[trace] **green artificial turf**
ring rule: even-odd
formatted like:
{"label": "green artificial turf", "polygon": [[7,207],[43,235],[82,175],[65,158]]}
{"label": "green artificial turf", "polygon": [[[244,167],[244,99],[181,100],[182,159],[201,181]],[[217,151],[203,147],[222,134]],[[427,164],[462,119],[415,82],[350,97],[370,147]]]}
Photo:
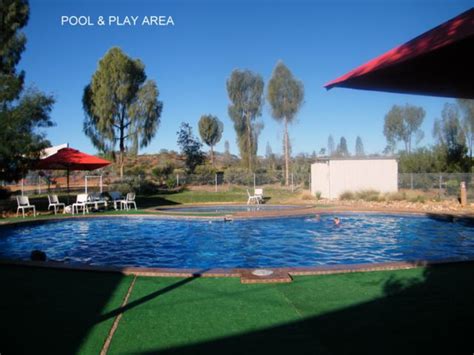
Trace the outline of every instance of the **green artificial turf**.
{"label": "green artificial turf", "polygon": [[104,319],[100,316],[120,306],[127,291],[132,278],[116,274],[97,273],[0,266],[0,354],[6,354],[99,354],[113,322],[113,318]]}
{"label": "green artificial turf", "polygon": [[109,354],[327,354],[428,354],[438,353],[455,354],[472,353],[472,339],[474,312],[474,263],[464,263],[406,270],[319,276],[295,277],[293,283],[244,285],[236,278],[160,278],[138,277],[127,305],[120,306],[132,278],[116,274],[0,266],[1,291],[0,296],[0,350],[1,354],[20,353],[97,354],[103,345],[115,317],[119,314],[123,315],[112,341]]}
{"label": "green artificial turf", "polygon": [[377,354],[424,353],[430,349],[435,352],[442,348],[468,350],[472,327],[474,287],[472,283],[474,271],[471,265],[422,268],[408,270],[305,277],[297,277],[292,284],[254,285],[241,285],[238,279],[138,279],[128,306],[113,340],[110,354],[196,353],[205,354],[247,354],[280,353]]}

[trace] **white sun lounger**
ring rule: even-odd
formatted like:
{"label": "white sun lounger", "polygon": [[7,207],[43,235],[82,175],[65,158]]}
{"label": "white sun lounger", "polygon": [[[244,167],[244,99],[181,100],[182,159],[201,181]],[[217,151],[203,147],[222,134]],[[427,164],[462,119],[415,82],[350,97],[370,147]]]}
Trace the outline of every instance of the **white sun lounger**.
{"label": "white sun lounger", "polygon": [[91,204],[97,210],[99,209],[99,205],[103,205],[106,209],[108,205],[106,200],[102,197],[100,193],[92,193],[88,195],[88,200],[87,204],[90,206]]}

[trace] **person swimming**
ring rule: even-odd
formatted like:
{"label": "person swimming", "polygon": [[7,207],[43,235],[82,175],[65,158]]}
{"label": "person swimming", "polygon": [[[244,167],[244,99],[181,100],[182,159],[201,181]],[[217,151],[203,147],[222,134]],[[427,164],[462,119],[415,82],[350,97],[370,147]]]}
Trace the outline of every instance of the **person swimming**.
{"label": "person swimming", "polygon": [[336,216],[333,220],[335,226],[336,224],[336,226],[340,225],[341,222],[339,218],[337,217]]}

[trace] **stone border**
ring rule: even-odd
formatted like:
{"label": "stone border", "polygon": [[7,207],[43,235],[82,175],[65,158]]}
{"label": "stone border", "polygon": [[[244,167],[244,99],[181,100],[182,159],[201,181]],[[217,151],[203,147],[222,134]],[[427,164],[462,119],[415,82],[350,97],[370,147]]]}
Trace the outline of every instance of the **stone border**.
{"label": "stone border", "polygon": [[78,271],[86,271],[110,273],[118,273],[124,275],[129,275],[147,277],[181,277],[185,278],[196,277],[211,277],[215,278],[224,277],[240,277],[242,283],[258,283],[291,282],[292,277],[297,276],[310,276],[366,272],[400,270],[404,270],[422,267],[430,267],[438,265],[474,264],[474,258],[464,259],[453,259],[431,260],[421,260],[394,262],[355,264],[331,265],[324,265],[309,267],[297,267],[265,268],[274,272],[273,276],[258,277],[250,276],[252,270],[259,268],[238,268],[192,269],[158,268],[121,267],[107,266],[95,266],[83,264],[71,264],[49,261],[44,262],[0,259],[0,265],[11,266],[44,268],[48,269]]}

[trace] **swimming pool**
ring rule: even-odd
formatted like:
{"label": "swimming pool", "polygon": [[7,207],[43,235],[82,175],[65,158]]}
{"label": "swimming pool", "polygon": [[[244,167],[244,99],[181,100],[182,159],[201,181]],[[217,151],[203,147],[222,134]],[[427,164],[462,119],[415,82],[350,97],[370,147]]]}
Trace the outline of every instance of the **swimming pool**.
{"label": "swimming pool", "polygon": [[182,212],[215,213],[224,213],[243,212],[266,211],[275,211],[295,209],[305,207],[300,205],[265,205],[261,204],[259,205],[252,204],[254,205],[222,205],[200,206],[177,207],[167,208],[159,208],[160,211],[173,212]]}
{"label": "swimming pool", "polygon": [[72,219],[28,225],[4,226],[0,228],[0,258],[27,260],[33,248],[45,251],[50,259],[72,263],[82,263],[96,265],[181,268],[290,267],[365,263],[412,260],[418,259],[435,260],[450,258],[466,259],[474,257],[474,228],[462,224],[415,216],[399,216],[376,214],[340,214],[341,226],[335,226],[332,219],[334,215],[322,215],[320,219],[304,217],[290,217],[274,219],[253,219],[228,222],[217,220],[164,219],[149,217],[128,217]]}

